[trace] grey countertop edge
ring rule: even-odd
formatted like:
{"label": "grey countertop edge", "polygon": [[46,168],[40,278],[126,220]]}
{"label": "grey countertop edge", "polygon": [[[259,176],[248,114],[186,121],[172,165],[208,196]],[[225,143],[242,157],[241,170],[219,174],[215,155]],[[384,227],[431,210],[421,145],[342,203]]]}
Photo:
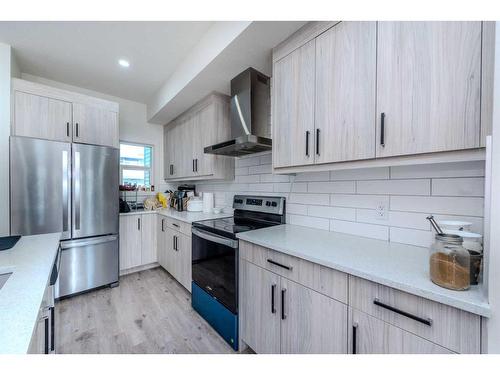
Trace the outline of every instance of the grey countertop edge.
{"label": "grey countertop edge", "polygon": [[[474,286],[478,301],[471,301],[464,298],[460,298],[460,295],[455,296],[449,295],[456,293],[467,293],[452,291],[438,287],[441,291],[438,292],[425,287],[425,284],[432,283],[430,280],[422,278],[424,286],[420,287],[415,284],[405,283],[389,277],[375,273],[371,273],[348,265],[335,263],[323,258],[315,257],[311,255],[297,250],[285,247],[281,244],[259,238],[259,231],[279,230],[279,228],[284,226],[309,229],[310,228],[286,224],[278,226],[241,233],[237,233],[237,238],[258,245],[293,256],[358,277],[415,295],[485,317],[491,317],[491,308],[484,296],[484,302],[480,300],[482,291],[478,289],[478,286]],[[354,238],[358,238],[363,241],[387,242],[357,236],[317,229],[311,229],[336,235],[347,236]],[[404,244],[397,244],[386,242],[393,247],[399,245],[406,248],[411,247],[422,249],[418,247]],[[418,269],[414,274],[418,275]]]}
{"label": "grey countertop edge", "polygon": [[196,221],[209,220],[211,219],[233,217],[233,213],[218,213],[220,214],[212,213],[199,212],[185,211],[179,211],[168,209],[160,209],[158,210],[153,210],[133,211],[126,213],[120,213],[120,216],[138,215],[147,214],[156,214],[171,218],[177,220],[185,222],[190,224]]}
{"label": "grey countertop edge", "polygon": [[[0,272],[13,272],[11,277],[0,291],[0,320],[2,324],[2,331],[0,337],[0,354],[24,354],[28,352],[32,336],[36,327],[38,314],[46,288],[49,282],[53,264],[57,255],[61,233],[52,233],[43,235],[23,236],[16,245],[3,256],[0,255]],[[36,255],[38,262],[33,262],[33,248],[40,249]],[[42,246],[38,243],[43,241],[47,241]],[[5,259],[9,260],[8,264],[3,263]]]}

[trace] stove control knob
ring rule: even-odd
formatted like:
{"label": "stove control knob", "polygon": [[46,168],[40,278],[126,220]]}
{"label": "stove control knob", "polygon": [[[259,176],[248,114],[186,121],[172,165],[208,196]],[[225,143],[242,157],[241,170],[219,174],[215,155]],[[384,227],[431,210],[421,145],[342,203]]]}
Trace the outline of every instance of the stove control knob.
{"label": "stove control knob", "polygon": [[270,201],[266,201],[266,206],[270,207],[271,206],[271,202]]}
{"label": "stove control knob", "polygon": [[277,202],[272,202],[272,206],[275,207],[277,206]]}

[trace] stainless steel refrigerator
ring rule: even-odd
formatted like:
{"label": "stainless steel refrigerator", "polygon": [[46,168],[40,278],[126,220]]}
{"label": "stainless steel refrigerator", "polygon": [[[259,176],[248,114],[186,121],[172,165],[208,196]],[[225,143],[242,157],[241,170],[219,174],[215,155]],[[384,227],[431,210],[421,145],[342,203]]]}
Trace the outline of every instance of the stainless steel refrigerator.
{"label": "stainless steel refrigerator", "polygon": [[100,146],[52,141],[21,137],[10,137],[10,175],[11,235],[29,235],[58,232],[62,234],[59,278],[55,290],[57,299],[98,287],[117,283],[119,274],[119,199],[118,195],[119,177],[119,149]]}

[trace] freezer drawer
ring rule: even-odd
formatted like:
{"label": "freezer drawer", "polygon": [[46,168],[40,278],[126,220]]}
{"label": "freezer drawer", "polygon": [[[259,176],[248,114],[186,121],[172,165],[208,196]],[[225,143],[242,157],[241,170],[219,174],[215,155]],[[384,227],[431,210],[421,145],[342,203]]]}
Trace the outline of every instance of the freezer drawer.
{"label": "freezer drawer", "polygon": [[119,246],[118,235],[113,235],[69,241],[65,241],[61,242],[61,264],[55,290],[56,298],[66,297],[78,293],[117,282],[119,277]]}

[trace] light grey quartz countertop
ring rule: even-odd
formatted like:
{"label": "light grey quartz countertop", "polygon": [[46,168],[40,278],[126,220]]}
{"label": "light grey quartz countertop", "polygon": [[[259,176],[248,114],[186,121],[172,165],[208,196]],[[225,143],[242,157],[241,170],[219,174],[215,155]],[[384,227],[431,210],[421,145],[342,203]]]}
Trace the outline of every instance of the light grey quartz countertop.
{"label": "light grey quartz countertop", "polygon": [[232,213],[221,213],[217,214],[213,213],[195,212],[185,211],[179,211],[166,208],[168,209],[150,210],[141,210],[133,211],[126,213],[120,213],[120,216],[132,215],[145,214],[157,214],[174,219],[182,221],[187,223],[191,223],[197,221],[213,219],[231,217],[233,216]]}
{"label": "light grey quartz countertop", "polygon": [[37,235],[23,236],[12,249],[0,251],[0,274],[12,272],[12,274],[0,291],[0,354],[23,354],[27,353],[45,291],[48,284],[54,262],[57,255],[61,233],[56,233]]}
{"label": "light grey quartz countertop", "polygon": [[482,316],[489,317],[491,313],[487,298],[480,286],[472,286],[468,291],[453,291],[438,286],[430,280],[429,271],[429,251],[425,248],[373,239],[293,225],[286,224],[237,234],[237,238],[271,249],[303,259],[365,279],[444,304]]}

